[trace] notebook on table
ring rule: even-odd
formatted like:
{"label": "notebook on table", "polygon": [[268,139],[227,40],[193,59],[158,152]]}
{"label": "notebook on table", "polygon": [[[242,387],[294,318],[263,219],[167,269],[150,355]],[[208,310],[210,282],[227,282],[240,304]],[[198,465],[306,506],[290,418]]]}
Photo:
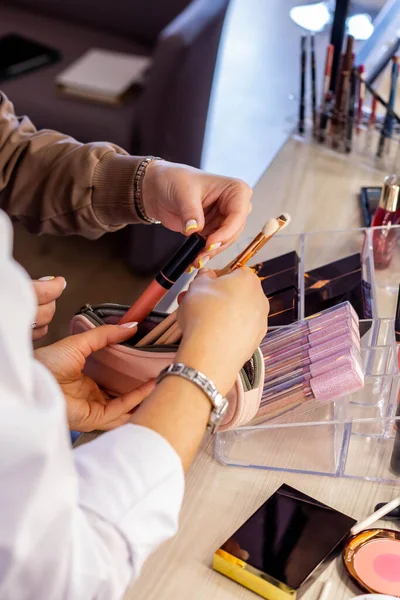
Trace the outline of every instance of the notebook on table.
{"label": "notebook on table", "polygon": [[151,59],[147,57],[94,48],[89,50],[82,56],[56,77],[56,84],[59,91],[65,94],[89,100],[111,104],[119,104],[123,102],[127,94],[133,86],[141,84],[145,74],[151,63]]}

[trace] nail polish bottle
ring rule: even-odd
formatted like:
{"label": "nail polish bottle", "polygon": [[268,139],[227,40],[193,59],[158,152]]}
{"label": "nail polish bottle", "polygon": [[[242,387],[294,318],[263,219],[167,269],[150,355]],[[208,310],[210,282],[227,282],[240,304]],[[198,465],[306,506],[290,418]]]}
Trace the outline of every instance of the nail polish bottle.
{"label": "nail polish bottle", "polygon": [[385,178],[379,204],[370,226],[377,227],[387,226],[387,228],[379,230],[373,231],[372,239],[374,256],[375,268],[380,269],[386,268],[390,265],[395,248],[397,236],[397,232],[390,227],[393,225],[400,224],[400,178],[396,175],[391,175]]}

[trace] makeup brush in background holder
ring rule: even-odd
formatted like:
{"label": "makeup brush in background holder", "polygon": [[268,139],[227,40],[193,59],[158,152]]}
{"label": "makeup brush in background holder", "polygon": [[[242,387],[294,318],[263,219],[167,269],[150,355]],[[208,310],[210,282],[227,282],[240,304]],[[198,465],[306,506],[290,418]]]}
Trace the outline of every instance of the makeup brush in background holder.
{"label": "makeup brush in background holder", "polygon": [[[300,139],[309,141],[313,139],[338,152],[353,155],[356,161],[391,172],[400,171],[400,116],[396,113],[395,106],[399,68],[397,56],[393,56],[390,78],[390,92],[387,100],[365,79],[364,66],[356,64],[353,49],[354,38],[349,35],[346,40],[344,53],[339,61],[335,79],[332,79],[333,60],[336,50],[332,43],[327,48],[320,106],[316,107],[316,60],[314,35],[310,36],[310,44],[305,34],[301,38],[300,61],[300,72],[299,117],[297,127],[298,135]],[[308,62],[310,74],[308,78]]]}

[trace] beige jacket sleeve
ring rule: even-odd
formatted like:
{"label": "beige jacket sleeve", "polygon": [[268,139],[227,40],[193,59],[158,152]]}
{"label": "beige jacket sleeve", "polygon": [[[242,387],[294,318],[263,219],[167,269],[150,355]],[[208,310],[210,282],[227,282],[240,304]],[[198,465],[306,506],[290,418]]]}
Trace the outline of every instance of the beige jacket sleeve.
{"label": "beige jacket sleeve", "polygon": [[130,156],[116,145],[101,142],[82,144],[72,138],[54,131],[46,130],[38,131],[27,117],[16,117],[13,106],[4,94],[0,93],[0,206],[12,219],[22,222],[31,232],[66,235],[79,234],[94,239],[106,232],[114,231],[129,223],[139,222],[133,203],[133,181],[140,158]]}

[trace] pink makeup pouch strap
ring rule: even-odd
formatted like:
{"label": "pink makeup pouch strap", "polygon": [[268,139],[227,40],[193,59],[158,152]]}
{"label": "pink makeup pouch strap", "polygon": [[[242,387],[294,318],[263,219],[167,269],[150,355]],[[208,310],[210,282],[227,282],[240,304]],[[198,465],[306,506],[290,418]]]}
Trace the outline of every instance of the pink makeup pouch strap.
{"label": "pink makeup pouch strap", "polygon": [[[145,346],[138,348],[131,344],[127,342],[107,347],[91,355],[87,360],[84,371],[89,376],[103,389],[111,396],[118,396],[133,390],[149,380],[156,378],[160,371],[175,360],[177,346],[157,345]],[[254,418],[260,406],[264,377],[264,360],[261,352],[258,348],[253,356],[244,366],[239,373],[234,386],[227,395],[230,406],[218,431],[226,431],[246,424]],[[76,334],[84,332],[107,323],[117,323],[128,307],[115,304],[103,304],[95,306],[85,305],[72,319],[70,325],[70,334]],[[160,319],[160,313],[154,313],[148,318],[156,318]]]}

